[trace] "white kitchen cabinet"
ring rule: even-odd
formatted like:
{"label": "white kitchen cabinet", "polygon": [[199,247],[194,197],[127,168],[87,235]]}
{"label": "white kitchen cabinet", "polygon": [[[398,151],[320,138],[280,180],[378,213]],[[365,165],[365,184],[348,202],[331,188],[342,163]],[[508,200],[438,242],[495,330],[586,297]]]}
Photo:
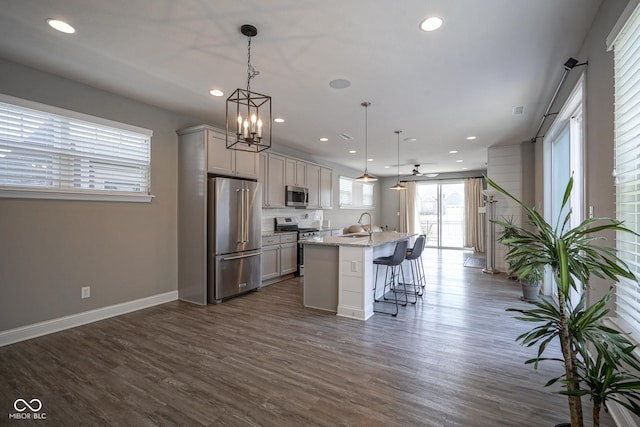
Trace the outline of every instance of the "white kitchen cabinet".
{"label": "white kitchen cabinet", "polygon": [[280,241],[280,236],[263,237],[262,256],[262,279],[263,281],[275,278],[280,276],[280,260],[281,256]]}
{"label": "white kitchen cabinet", "polygon": [[297,271],[297,243],[288,243],[280,245],[281,257],[280,271],[281,275],[293,273]]}
{"label": "white kitchen cabinet", "polygon": [[257,179],[259,171],[259,159],[257,153],[235,150],[226,149],[225,132],[216,129],[202,126],[203,137],[207,142],[207,169],[209,173],[221,175],[239,177],[253,179]]}
{"label": "white kitchen cabinet", "polygon": [[333,194],[332,179],[332,170],[324,167],[320,167],[319,190],[319,207],[322,209],[331,209],[332,207]]}
{"label": "white kitchen cabinet", "polygon": [[306,185],[309,191],[308,194],[308,208],[316,209],[320,207],[320,166],[313,164],[306,164]]}
{"label": "white kitchen cabinet", "polygon": [[307,163],[302,161],[290,158],[287,157],[285,167],[285,181],[286,185],[290,185],[294,186],[305,187],[307,186],[306,179],[306,173]]}
{"label": "white kitchen cabinet", "polygon": [[289,234],[281,234],[273,236],[266,236],[262,238],[263,267],[262,279],[265,285],[277,282],[279,277],[295,273],[297,269],[297,233],[291,233]]}
{"label": "white kitchen cabinet", "polygon": [[264,167],[260,164],[260,181],[263,186],[263,207],[268,208],[285,208],[285,165],[286,157],[275,154],[269,153],[264,157],[260,156],[260,163],[264,163]]}

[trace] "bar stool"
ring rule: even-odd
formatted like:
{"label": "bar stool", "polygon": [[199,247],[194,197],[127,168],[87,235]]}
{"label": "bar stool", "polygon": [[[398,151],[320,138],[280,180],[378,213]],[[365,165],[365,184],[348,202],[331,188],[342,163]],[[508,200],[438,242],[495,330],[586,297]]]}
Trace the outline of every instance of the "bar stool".
{"label": "bar stool", "polygon": [[[390,256],[374,258],[373,262],[376,268],[375,278],[373,292],[374,302],[379,303],[389,303],[395,305],[395,312],[391,313],[384,311],[376,311],[374,306],[374,312],[389,314],[394,317],[398,315],[398,300],[397,293],[398,289],[401,284],[399,277],[401,273],[404,281],[404,275],[402,271],[401,265],[405,258],[408,244],[407,240],[401,240],[396,243],[394,253]],[[387,266],[385,273],[385,282],[383,288],[382,296],[383,300],[378,300],[376,295],[378,272],[380,266]],[[387,286],[393,295],[393,302],[386,297],[387,292]],[[406,306],[407,302],[406,285],[405,285],[405,301],[402,305]]]}
{"label": "bar stool", "polygon": [[425,279],[424,268],[421,256],[425,247],[426,239],[426,235],[421,235],[415,240],[413,248],[407,249],[405,259],[409,262],[412,279],[412,283],[414,290],[415,296],[422,296],[425,285]]}

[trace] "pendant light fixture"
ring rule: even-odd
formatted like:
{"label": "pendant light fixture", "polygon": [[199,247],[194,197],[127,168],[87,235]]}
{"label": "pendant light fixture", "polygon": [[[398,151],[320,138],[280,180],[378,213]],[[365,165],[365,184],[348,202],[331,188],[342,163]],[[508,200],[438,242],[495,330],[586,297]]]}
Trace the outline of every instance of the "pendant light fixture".
{"label": "pendant light fixture", "polygon": [[397,135],[397,153],[398,155],[397,160],[398,158],[397,165],[397,182],[394,186],[390,187],[390,189],[397,190],[406,190],[407,187],[401,184],[400,181],[400,174],[399,170],[400,164],[400,136],[401,130],[394,131]]}
{"label": "pendant light fixture", "polygon": [[263,151],[271,147],[271,97],[251,91],[250,82],[260,72],[255,70],[251,63],[251,39],[258,34],[256,26],[246,24],[241,26],[240,32],[248,38],[247,73],[247,82],[246,89],[237,88],[226,101],[226,148],[234,150],[256,152]]}
{"label": "pendant light fixture", "polygon": [[362,102],[361,104],[365,109],[365,163],[364,174],[360,176],[355,179],[356,181],[365,182],[372,182],[377,181],[377,178],[373,176],[368,174],[367,161],[368,163],[368,107],[372,104],[369,102]]}

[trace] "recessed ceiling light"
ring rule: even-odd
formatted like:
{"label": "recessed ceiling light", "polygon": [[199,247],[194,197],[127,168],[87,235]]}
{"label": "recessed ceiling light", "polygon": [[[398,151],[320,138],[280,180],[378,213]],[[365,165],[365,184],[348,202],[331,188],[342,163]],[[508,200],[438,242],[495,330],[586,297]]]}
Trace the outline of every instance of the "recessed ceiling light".
{"label": "recessed ceiling light", "polygon": [[350,155],[351,154],[354,154],[358,152],[355,150],[349,150]]}
{"label": "recessed ceiling light", "polygon": [[404,138],[403,141],[408,142],[414,142],[418,140],[415,138]]}
{"label": "recessed ceiling light", "polygon": [[470,136],[466,137],[466,140],[474,140],[478,137],[474,136]]}
{"label": "recessed ceiling light", "polygon": [[274,122],[278,123],[282,123],[286,121],[282,118],[276,118],[275,117]]}
{"label": "recessed ceiling light", "polygon": [[69,34],[72,34],[76,32],[75,28],[73,27],[69,24],[63,21],[54,19],[47,19],[47,22],[50,26],[58,31]]}
{"label": "recessed ceiling light", "polygon": [[468,170],[468,168],[467,167],[463,167],[463,168],[460,169],[462,170]]}
{"label": "recessed ceiling light", "polygon": [[432,16],[434,17],[429,17],[420,22],[419,26],[421,30],[428,32],[433,31],[438,29],[442,26],[444,21],[442,17]]}
{"label": "recessed ceiling light", "polygon": [[452,150],[448,152],[450,153],[448,154],[455,154],[459,152],[456,150]]}
{"label": "recessed ceiling light", "polygon": [[391,167],[389,165],[385,165],[384,167],[385,169],[389,169]]}
{"label": "recessed ceiling light", "polygon": [[373,158],[369,158],[368,160],[367,158],[368,162],[371,162],[375,160]]}
{"label": "recessed ceiling light", "polygon": [[456,162],[461,163],[464,161],[460,159],[459,159],[457,160],[456,161]]}
{"label": "recessed ceiling light", "polygon": [[324,137],[322,137],[318,139],[322,142],[327,142],[328,140],[328,138]]}
{"label": "recessed ceiling light", "polygon": [[223,96],[224,94],[221,90],[217,89],[214,89],[209,92],[209,93],[214,96],[219,97]]}
{"label": "recessed ceiling light", "polygon": [[349,80],[343,79],[335,79],[329,82],[330,87],[334,88],[335,89],[344,89],[350,87],[351,83]]}

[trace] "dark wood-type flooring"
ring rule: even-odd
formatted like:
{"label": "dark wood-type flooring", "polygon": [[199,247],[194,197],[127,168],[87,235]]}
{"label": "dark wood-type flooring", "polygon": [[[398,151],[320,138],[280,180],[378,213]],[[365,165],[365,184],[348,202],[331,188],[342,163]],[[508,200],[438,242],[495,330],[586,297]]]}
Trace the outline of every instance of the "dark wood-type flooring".
{"label": "dark wood-type flooring", "polygon": [[[486,275],[478,268],[463,267],[465,252],[427,250],[424,256],[429,284],[421,301],[402,309],[397,318],[378,314],[365,322],[336,317],[330,313],[302,308],[302,281],[293,278],[219,305],[200,307],[178,301],[0,348],[0,425],[79,426],[472,426],[553,426],[568,419],[567,399],[542,386],[560,372],[560,366],[549,362],[536,371],[522,363],[535,354],[513,340],[528,327],[504,311],[508,306],[522,307],[520,286],[501,275]],[[40,398],[47,419],[33,422],[7,420],[16,398]],[[602,426],[614,426],[609,416],[604,414]],[[585,418],[589,419],[590,407],[585,403]]]}

